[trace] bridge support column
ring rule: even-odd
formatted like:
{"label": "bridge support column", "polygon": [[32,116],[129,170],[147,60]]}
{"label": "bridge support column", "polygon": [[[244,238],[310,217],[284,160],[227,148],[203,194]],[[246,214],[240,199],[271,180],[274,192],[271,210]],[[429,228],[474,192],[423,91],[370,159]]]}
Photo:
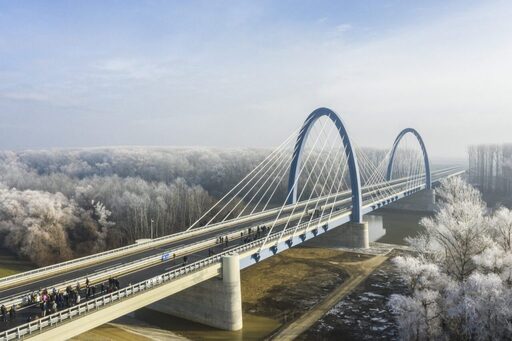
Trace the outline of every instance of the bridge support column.
{"label": "bridge support column", "polygon": [[358,248],[369,248],[369,239],[368,222],[357,223],[355,222],[350,222],[338,228],[345,232],[345,238],[347,247]]}
{"label": "bridge support column", "polygon": [[148,308],[164,313],[197,322],[220,329],[233,331],[242,329],[243,324],[242,319],[242,313],[239,255],[229,255],[222,258],[222,278],[214,278],[196,285],[192,287],[150,305]]}

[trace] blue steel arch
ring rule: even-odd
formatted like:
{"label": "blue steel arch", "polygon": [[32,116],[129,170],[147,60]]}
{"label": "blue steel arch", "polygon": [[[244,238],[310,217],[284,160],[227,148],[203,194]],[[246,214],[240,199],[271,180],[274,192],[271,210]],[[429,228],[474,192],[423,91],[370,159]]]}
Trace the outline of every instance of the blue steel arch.
{"label": "blue steel arch", "polygon": [[296,202],[297,198],[298,166],[299,166],[302,153],[306,140],[311,128],[317,120],[323,116],[327,116],[334,123],[338,130],[340,135],[348,162],[351,185],[352,197],[352,212],[351,221],[361,223],[362,221],[362,199],[360,177],[356,153],[351,143],[343,122],[335,112],[327,108],[318,108],[309,115],[305,121],[298,135],[291,164],[288,185],[288,198],[287,203],[292,204]]}
{"label": "blue steel arch", "polygon": [[417,139],[421,147],[424,160],[426,177],[426,189],[431,189],[432,186],[431,181],[431,177],[430,164],[427,151],[425,145],[421,136],[415,129],[411,128],[407,128],[402,130],[399,134],[395,140],[391,151],[389,163],[388,164],[386,180],[390,181],[392,173],[395,154],[398,146],[401,140],[405,135],[409,133],[414,135]]}

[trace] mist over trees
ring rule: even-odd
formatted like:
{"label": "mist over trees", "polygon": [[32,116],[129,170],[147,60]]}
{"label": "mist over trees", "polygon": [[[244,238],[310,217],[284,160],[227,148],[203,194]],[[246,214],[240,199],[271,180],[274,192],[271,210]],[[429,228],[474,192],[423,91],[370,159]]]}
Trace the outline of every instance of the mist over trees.
{"label": "mist over trees", "polygon": [[416,256],[397,257],[394,261],[403,279],[409,288],[411,295],[393,295],[388,304],[396,315],[402,340],[500,340],[509,339],[512,331],[512,211],[503,207],[488,215],[486,205],[481,198],[480,192],[459,178],[454,178],[443,182],[436,192],[441,203],[440,211],[434,217],[421,220],[426,232],[408,241],[416,252]]}
{"label": "mist over trees", "polygon": [[512,144],[504,144],[500,145],[494,144],[482,145],[471,146],[468,151],[469,159],[469,169],[468,176],[470,183],[474,184],[485,193],[512,194]]}

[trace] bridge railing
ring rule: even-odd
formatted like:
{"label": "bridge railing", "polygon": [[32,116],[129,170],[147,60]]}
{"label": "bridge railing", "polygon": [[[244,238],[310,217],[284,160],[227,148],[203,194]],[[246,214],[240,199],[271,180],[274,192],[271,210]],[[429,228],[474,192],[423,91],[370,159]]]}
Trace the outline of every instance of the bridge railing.
{"label": "bridge railing", "polygon": [[[171,241],[175,239],[179,240],[182,237],[188,235],[197,234],[202,231],[207,230],[212,230],[217,226],[223,224],[221,223],[212,224],[207,226],[199,227],[189,231],[184,231],[153,239],[147,241],[118,248],[87,256],[82,257],[59,263],[38,268],[17,274],[11,275],[6,277],[0,278],[0,285],[10,281],[15,281],[17,279],[41,273],[58,269],[63,270],[76,264],[83,263],[105,257],[117,255],[122,256],[127,251],[140,248],[141,250],[166,241]],[[391,183],[400,181],[400,179],[391,180]]]}

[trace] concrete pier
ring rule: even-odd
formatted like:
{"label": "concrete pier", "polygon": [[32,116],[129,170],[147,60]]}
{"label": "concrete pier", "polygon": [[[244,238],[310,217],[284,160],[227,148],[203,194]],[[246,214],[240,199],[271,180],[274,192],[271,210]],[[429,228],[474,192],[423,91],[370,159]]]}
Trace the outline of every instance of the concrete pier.
{"label": "concrete pier", "polygon": [[425,189],[409,196],[401,199],[383,208],[386,210],[407,211],[426,213],[430,213],[434,212],[436,208],[435,199],[435,191],[432,189],[429,190]]}
{"label": "concrete pier", "polygon": [[327,232],[305,243],[304,246],[321,247],[337,249],[338,248],[369,248],[369,241],[368,222],[357,223],[349,222]]}
{"label": "concrete pier", "polygon": [[242,317],[242,310],[239,255],[229,255],[222,258],[222,278],[214,278],[196,285],[178,293],[150,305],[148,308],[182,318],[197,322],[220,329],[233,331],[242,329],[243,324]]}

